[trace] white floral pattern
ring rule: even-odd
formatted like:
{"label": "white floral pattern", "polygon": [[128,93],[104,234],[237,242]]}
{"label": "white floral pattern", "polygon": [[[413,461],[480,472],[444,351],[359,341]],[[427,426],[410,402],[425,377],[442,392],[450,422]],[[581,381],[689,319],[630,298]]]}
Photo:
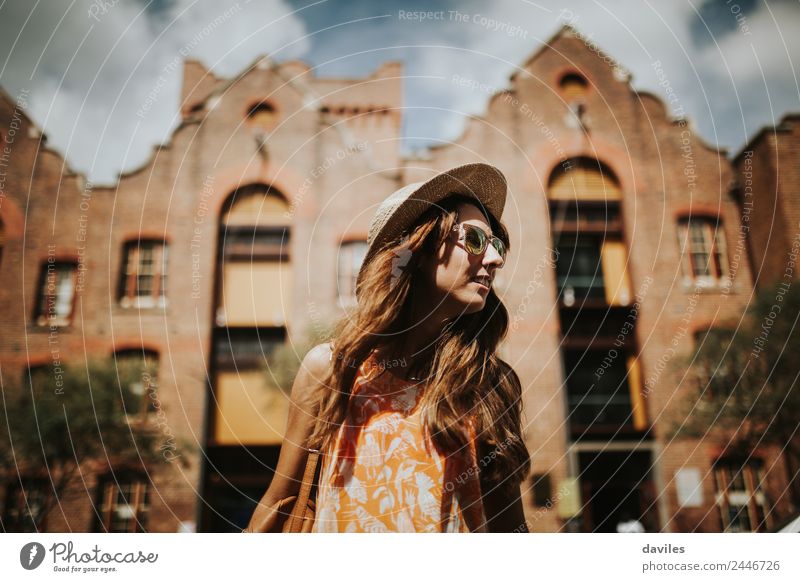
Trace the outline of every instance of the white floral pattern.
{"label": "white floral pattern", "polygon": [[317,512],[313,532],[453,532],[486,531],[486,521],[481,499],[474,440],[466,450],[445,455],[438,452],[430,441],[425,440],[418,406],[425,387],[398,378],[389,371],[372,372],[376,367],[372,355],[360,368],[350,402],[348,417],[338,435],[333,454],[324,455],[317,501]]}

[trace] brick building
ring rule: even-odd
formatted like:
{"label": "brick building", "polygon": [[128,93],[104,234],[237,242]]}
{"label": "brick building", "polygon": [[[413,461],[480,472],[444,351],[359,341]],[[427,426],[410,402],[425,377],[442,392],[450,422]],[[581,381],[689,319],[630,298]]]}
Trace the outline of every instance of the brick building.
{"label": "brick building", "polygon": [[795,268],[787,273],[787,263],[790,252],[797,253],[800,242],[800,200],[795,190],[800,178],[800,114],[790,114],[783,117],[777,126],[762,129],[741,151],[734,160],[738,181],[736,192],[742,214],[742,223],[745,229],[757,288],[761,288],[775,284],[786,276],[790,280],[799,278]]}
{"label": "brick building", "polygon": [[[265,386],[263,354],[288,341],[299,341],[341,316],[353,300],[353,284],[375,206],[398,187],[456,165],[481,160],[498,166],[509,180],[509,200],[504,217],[512,236],[512,254],[496,283],[512,318],[512,330],[502,350],[523,381],[527,440],[534,472],[524,491],[525,508],[532,531],[612,531],[625,511],[639,516],[650,531],[714,531],[766,527],[790,510],[778,451],[763,449],[760,460],[743,467],[723,458],[713,442],[677,440],[668,437],[670,414],[684,391],[674,367],[693,346],[693,334],[742,313],[753,287],[748,259],[733,260],[742,244],[739,211],[731,188],[736,172],[724,153],[701,142],[685,119],[672,119],[659,98],[632,90],[624,68],[567,26],[527,60],[512,77],[508,89],[491,96],[485,115],[470,118],[462,137],[419,158],[400,157],[403,65],[391,61],[364,79],[319,78],[302,62],[275,63],[261,58],[234,79],[218,79],[196,61],[185,62],[180,126],[140,169],[122,174],[114,187],[94,187],[68,169],[7,94],[0,101],[0,132],[19,119],[8,159],[0,216],[3,230],[0,278],[14,282],[0,288],[0,363],[5,378],[53,360],[53,345],[63,357],[123,355],[145,361],[154,372],[159,417],[143,413],[165,437],[190,440],[197,448],[181,452],[188,465],[168,461],[146,471],[127,471],[118,486],[108,481],[108,468],[94,468],[47,519],[46,530],[234,531],[245,524],[276,463],[286,412],[285,393]],[[23,497],[15,474],[0,493],[6,527],[13,528]],[[55,309],[43,314],[38,306],[50,288]]]}

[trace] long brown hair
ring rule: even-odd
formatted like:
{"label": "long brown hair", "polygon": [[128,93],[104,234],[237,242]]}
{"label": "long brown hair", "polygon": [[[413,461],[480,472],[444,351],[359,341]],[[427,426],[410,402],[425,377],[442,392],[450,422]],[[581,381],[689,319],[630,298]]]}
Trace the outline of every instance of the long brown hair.
{"label": "long brown hair", "polygon": [[[530,457],[523,440],[521,426],[521,384],[514,370],[496,355],[496,349],[508,331],[508,312],[492,287],[482,310],[463,315],[445,324],[424,367],[429,374],[420,406],[424,430],[439,452],[457,451],[468,445],[471,428],[478,441],[482,476],[488,480],[516,484],[526,477],[530,467]],[[474,199],[458,195],[452,195],[426,211],[406,233],[382,247],[367,265],[360,285],[358,306],[341,321],[334,332],[332,364],[323,382],[318,411],[318,421],[309,443],[311,447],[325,451],[332,450],[338,430],[346,420],[350,393],[359,367],[373,351],[404,332],[409,323],[411,307],[423,260],[436,254],[442,244],[452,244],[448,237],[457,220],[457,207],[462,201],[477,205]],[[503,225],[488,214],[493,233],[509,247],[508,232]]]}

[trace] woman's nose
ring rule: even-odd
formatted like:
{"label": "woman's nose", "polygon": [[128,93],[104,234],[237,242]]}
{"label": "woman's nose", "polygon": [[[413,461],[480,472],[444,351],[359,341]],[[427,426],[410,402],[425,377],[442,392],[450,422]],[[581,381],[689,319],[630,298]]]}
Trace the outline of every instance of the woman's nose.
{"label": "woman's nose", "polygon": [[492,244],[488,244],[486,249],[483,255],[483,260],[482,262],[485,267],[490,268],[488,267],[501,268],[504,264],[504,260],[497,250]]}

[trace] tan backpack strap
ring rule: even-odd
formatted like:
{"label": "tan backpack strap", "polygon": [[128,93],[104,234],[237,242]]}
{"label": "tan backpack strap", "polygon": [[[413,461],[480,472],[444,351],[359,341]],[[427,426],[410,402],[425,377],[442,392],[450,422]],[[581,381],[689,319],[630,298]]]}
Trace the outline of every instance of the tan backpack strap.
{"label": "tan backpack strap", "polygon": [[312,516],[309,511],[309,498],[314,484],[317,466],[319,461],[320,451],[311,449],[309,453],[298,496],[291,514],[285,527],[283,532],[292,533],[298,533],[302,531],[304,521]]}

